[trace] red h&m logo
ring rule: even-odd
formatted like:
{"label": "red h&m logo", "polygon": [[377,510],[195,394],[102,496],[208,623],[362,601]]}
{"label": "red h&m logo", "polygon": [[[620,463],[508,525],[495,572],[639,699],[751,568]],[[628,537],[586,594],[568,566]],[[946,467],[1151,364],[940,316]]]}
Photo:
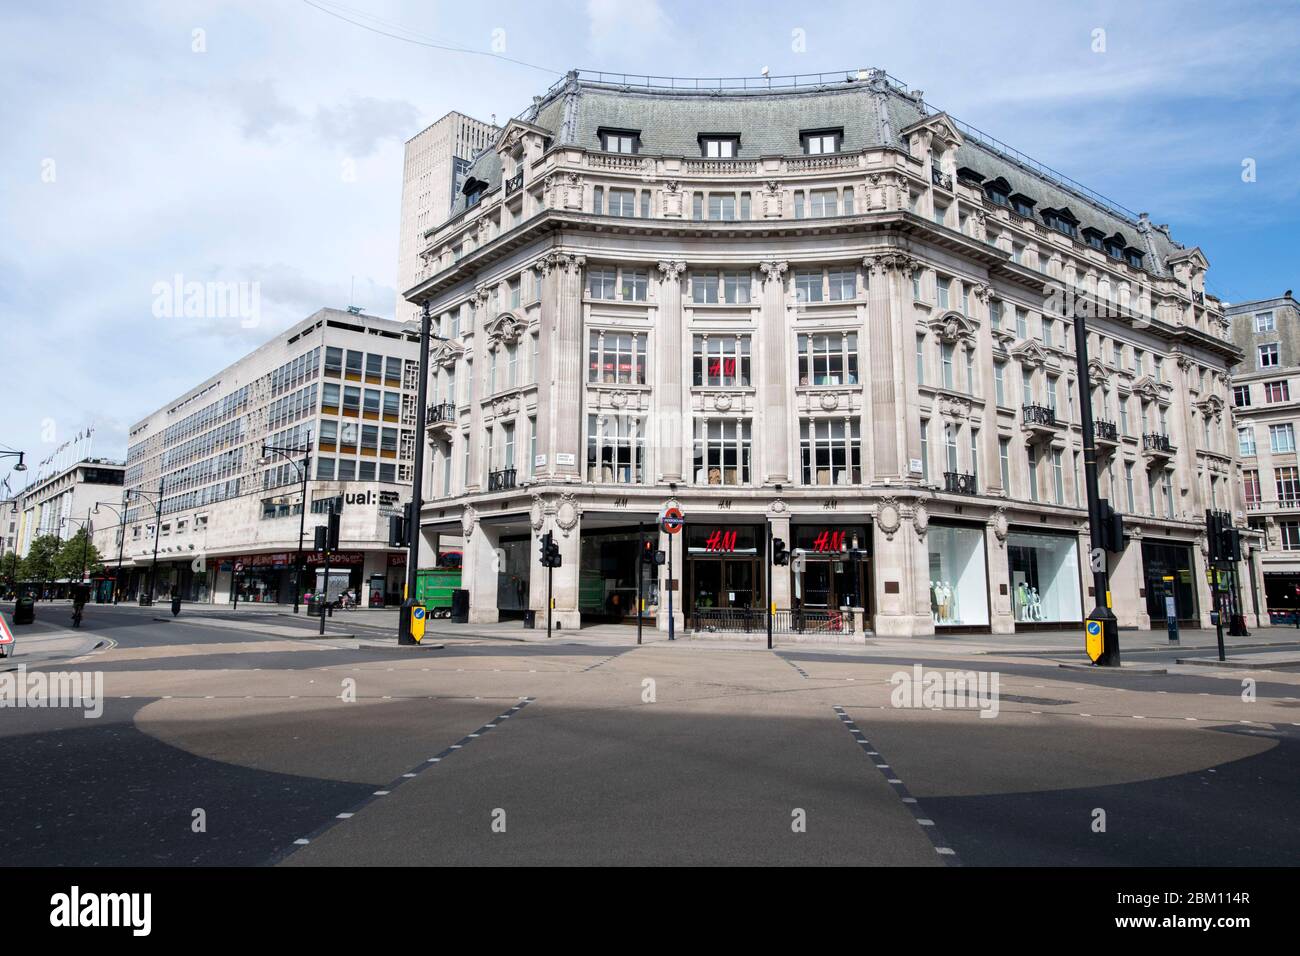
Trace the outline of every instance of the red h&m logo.
{"label": "red h&m logo", "polygon": [[823,531],[814,539],[813,546],[813,550],[817,552],[825,552],[842,550],[844,545],[844,531]]}
{"label": "red h&m logo", "polygon": [[710,377],[734,377],[736,373],[736,361],[733,357],[726,359],[714,359],[710,361],[709,372]]}
{"label": "red h&m logo", "polygon": [[734,552],[737,539],[737,532],[716,530],[710,534],[705,543],[705,551]]}

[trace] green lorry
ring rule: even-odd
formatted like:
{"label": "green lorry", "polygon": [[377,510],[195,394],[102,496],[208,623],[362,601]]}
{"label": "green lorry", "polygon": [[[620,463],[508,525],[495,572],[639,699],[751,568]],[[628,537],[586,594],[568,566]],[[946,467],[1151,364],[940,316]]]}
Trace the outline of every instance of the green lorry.
{"label": "green lorry", "polygon": [[425,605],[431,618],[450,618],[453,591],[461,588],[461,568],[434,568],[417,571],[416,599]]}

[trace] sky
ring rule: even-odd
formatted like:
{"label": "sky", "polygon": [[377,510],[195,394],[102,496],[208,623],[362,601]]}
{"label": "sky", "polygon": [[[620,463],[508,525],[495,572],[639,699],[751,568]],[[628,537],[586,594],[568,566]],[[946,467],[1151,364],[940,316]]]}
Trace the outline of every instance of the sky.
{"label": "sky", "polygon": [[[1299,285],[1300,153],[1300,4],[1293,2],[914,2],[780,3],[733,0],[571,0],[527,3],[390,0],[81,0],[0,0],[0,353],[4,359],[0,448],[24,450],[32,467],[79,432],[94,428],[94,455],[124,458],[129,426],[320,307],[356,305],[382,316],[394,315],[403,142],[451,109],[504,123],[570,68],[659,76],[758,76],[884,68],[936,106],[1173,231],[1174,238],[1207,254],[1209,290],[1230,302],[1269,297]],[[171,288],[229,282],[247,307],[176,311]],[[19,489],[35,469],[9,479]]]}

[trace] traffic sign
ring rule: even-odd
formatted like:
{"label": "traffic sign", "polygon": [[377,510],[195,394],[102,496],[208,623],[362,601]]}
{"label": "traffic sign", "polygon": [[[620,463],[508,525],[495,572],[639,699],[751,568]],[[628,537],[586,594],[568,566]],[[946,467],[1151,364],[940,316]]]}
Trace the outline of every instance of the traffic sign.
{"label": "traffic sign", "polygon": [[236,562],[234,565],[234,572],[241,572],[244,570],[244,566],[243,562]]}
{"label": "traffic sign", "polygon": [[1086,623],[1086,651],[1090,659],[1094,664],[1101,657],[1104,649],[1104,632],[1103,621],[1088,619]]}
{"label": "traffic sign", "polygon": [[0,614],[0,648],[8,648],[6,654],[12,655],[15,643],[14,635],[7,621],[5,621],[3,614]]}
{"label": "traffic sign", "polygon": [[417,604],[411,607],[411,635],[416,643],[420,643],[425,633],[426,615],[426,606]]}
{"label": "traffic sign", "polygon": [[661,525],[664,531],[669,534],[675,534],[679,532],[684,524],[684,516],[681,510],[674,506],[666,509],[663,514],[661,521]]}

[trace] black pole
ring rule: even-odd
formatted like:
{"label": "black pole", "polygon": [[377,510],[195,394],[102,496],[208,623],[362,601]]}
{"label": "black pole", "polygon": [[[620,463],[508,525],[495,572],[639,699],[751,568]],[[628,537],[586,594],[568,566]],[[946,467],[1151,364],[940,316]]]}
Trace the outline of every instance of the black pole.
{"label": "black pole", "polygon": [[766,527],[766,572],[767,636],[767,649],[773,649],[773,629],[774,603],[772,590],[773,582],[773,538],[770,520]]}
{"label": "black pole", "polygon": [[1224,594],[1219,588],[1219,572],[1216,568],[1212,573],[1212,582],[1214,589],[1214,595],[1216,607],[1216,630],[1218,654],[1218,660],[1225,661],[1225,650],[1223,621],[1224,615]]}
{"label": "black pole", "polygon": [[152,605],[156,588],[156,578],[157,558],[159,543],[160,527],[164,485],[163,480],[160,479],[156,508],[155,527],[155,536],[153,556],[150,573],[149,590],[149,603]]}
{"label": "black pole", "polygon": [[301,583],[303,571],[303,539],[305,531],[305,517],[308,505],[307,494],[307,487],[310,468],[312,433],[310,427],[307,432],[307,448],[302,465],[302,501],[300,513],[300,527],[294,579],[294,613],[299,614],[301,594]]}
{"label": "black pole", "polygon": [[89,530],[91,519],[91,511],[88,506],[86,523],[83,527],[83,550],[79,583],[84,584],[86,576],[86,567],[88,555],[88,550]]}
{"label": "black pole", "polygon": [[667,565],[668,571],[667,587],[668,623],[668,641],[675,641],[674,591],[676,584],[673,571],[673,555],[676,536],[683,534],[684,523],[678,525],[678,531],[676,535],[670,535],[668,545]]}
{"label": "black pole", "polygon": [[325,599],[320,608],[319,634],[323,636],[325,632],[325,618],[330,605],[330,561],[332,553],[327,539],[327,546],[324,555],[324,585]]}
{"label": "black pole", "polygon": [[128,499],[124,493],[124,498],[120,515],[121,523],[121,530],[119,544],[119,556],[117,566],[117,573],[115,577],[114,587],[113,604],[117,606],[119,592],[121,588],[121,580],[124,556],[125,530]]}
{"label": "black pole", "polygon": [[552,635],[552,619],[553,599],[552,595],[553,575],[553,565],[548,561],[547,570],[547,638],[550,639]]}
{"label": "black pole", "polygon": [[1096,454],[1090,376],[1088,368],[1087,332],[1083,314],[1079,312],[1074,318],[1077,374],[1080,392],[1080,406],[1091,553],[1090,557],[1093,573],[1095,606],[1087,619],[1101,623],[1103,640],[1102,653],[1095,662],[1099,666],[1119,667],[1121,662],[1117,622],[1112,610],[1102,524],[1096,465]]}
{"label": "black pole", "polygon": [[644,529],[643,522],[638,521],[638,553],[636,570],[637,580],[637,644],[642,645],[642,636],[643,616],[642,612],[643,598],[642,594],[643,564],[645,549]]}
{"label": "black pole", "polygon": [[399,620],[398,644],[416,644],[410,632],[411,609],[417,604],[418,566],[421,515],[423,504],[424,455],[427,438],[425,433],[429,354],[431,334],[431,310],[427,300],[422,306],[420,331],[419,362],[415,424],[416,428],[411,501],[409,510],[408,547],[405,593]]}

